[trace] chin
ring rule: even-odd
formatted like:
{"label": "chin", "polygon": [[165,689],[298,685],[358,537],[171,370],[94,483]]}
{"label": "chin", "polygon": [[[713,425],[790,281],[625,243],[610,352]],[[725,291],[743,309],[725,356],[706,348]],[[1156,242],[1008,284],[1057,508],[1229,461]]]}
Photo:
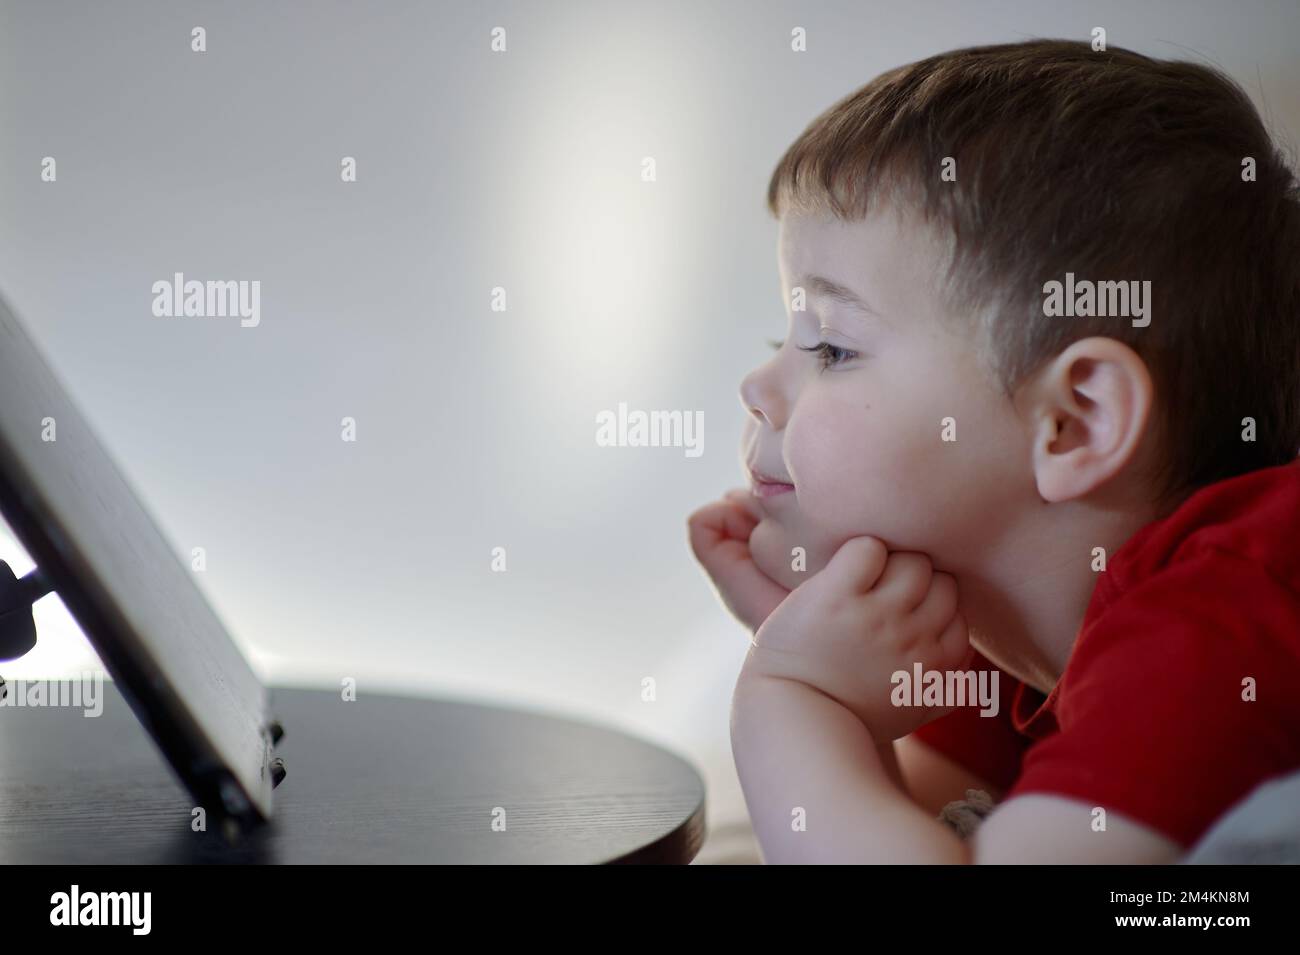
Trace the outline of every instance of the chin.
{"label": "chin", "polygon": [[[765,574],[787,589],[792,590],[811,576],[824,568],[835,548],[818,535],[793,530],[770,518],[765,518],[756,525],[750,537],[750,550],[756,566]],[[792,551],[796,546],[804,549],[804,569],[798,571],[792,567],[795,557]]]}

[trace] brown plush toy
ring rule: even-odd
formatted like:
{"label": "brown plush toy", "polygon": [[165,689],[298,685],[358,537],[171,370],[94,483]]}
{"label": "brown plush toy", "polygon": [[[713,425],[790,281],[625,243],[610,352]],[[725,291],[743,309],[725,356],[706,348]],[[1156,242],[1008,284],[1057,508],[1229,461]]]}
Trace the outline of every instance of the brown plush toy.
{"label": "brown plush toy", "polygon": [[965,839],[976,829],[981,821],[992,811],[994,804],[992,799],[986,791],[968,788],[965,792],[966,799],[953,801],[944,806],[938,818],[953,828],[961,838]]}

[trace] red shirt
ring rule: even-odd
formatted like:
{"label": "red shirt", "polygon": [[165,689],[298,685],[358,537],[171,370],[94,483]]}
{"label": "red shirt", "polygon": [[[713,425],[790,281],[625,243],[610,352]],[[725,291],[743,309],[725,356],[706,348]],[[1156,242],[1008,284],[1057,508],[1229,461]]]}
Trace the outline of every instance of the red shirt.
{"label": "red shirt", "polygon": [[[1229,808],[1266,779],[1300,769],[1300,465],[1300,461],[1243,474],[1199,489],[1171,515],[1143,526],[1114,553],[1099,576],[1066,667],[1049,697],[1003,673],[999,677],[1002,702],[998,717],[979,717],[979,707],[964,707],[917,730],[914,735],[1013,797],[1028,793],[1057,794],[1125,816],[1189,847]],[[1253,701],[1245,700],[1247,677],[1254,681]],[[977,656],[976,668],[993,666]]]}

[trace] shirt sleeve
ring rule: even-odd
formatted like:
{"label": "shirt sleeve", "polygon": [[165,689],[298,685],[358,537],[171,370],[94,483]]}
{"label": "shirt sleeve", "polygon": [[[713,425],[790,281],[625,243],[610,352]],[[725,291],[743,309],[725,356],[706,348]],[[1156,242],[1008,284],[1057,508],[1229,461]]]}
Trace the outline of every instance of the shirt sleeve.
{"label": "shirt sleeve", "polygon": [[1056,715],[1060,731],[1028,748],[1020,776],[1007,798],[1033,792],[1066,796],[1121,815],[1160,832],[1189,848],[1224,812],[1266,779],[1300,767],[1300,595],[1253,560],[1212,546],[1204,546],[1129,588],[1080,636],[1059,688]]}
{"label": "shirt sleeve", "polygon": [[987,782],[1005,792],[1019,776],[1022,755],[1030,740],[1015,730],[1011,721],[1015,692],[1020,683],[1000,670],[977,651],[971,664],[973,670],[998,670],[999,708],[996,716],[981,716],[977,706],[961,707],[915,730],[911,735]]}

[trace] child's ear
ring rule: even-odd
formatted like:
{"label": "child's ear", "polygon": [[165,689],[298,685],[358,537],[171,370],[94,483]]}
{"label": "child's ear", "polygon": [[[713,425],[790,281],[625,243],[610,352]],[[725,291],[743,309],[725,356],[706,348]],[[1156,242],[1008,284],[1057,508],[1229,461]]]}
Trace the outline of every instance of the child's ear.
{"label": "child's ear", "polygon": [[1048,502],[1061,502],[1085,496],[1120,473],[1138,452],[1154,400],[1154,387],[1145,363],[1130,347],[1115,339],[1096,336],[1074,342],[1039,372],[1029,392],[1033,466],[1039,495]]}

